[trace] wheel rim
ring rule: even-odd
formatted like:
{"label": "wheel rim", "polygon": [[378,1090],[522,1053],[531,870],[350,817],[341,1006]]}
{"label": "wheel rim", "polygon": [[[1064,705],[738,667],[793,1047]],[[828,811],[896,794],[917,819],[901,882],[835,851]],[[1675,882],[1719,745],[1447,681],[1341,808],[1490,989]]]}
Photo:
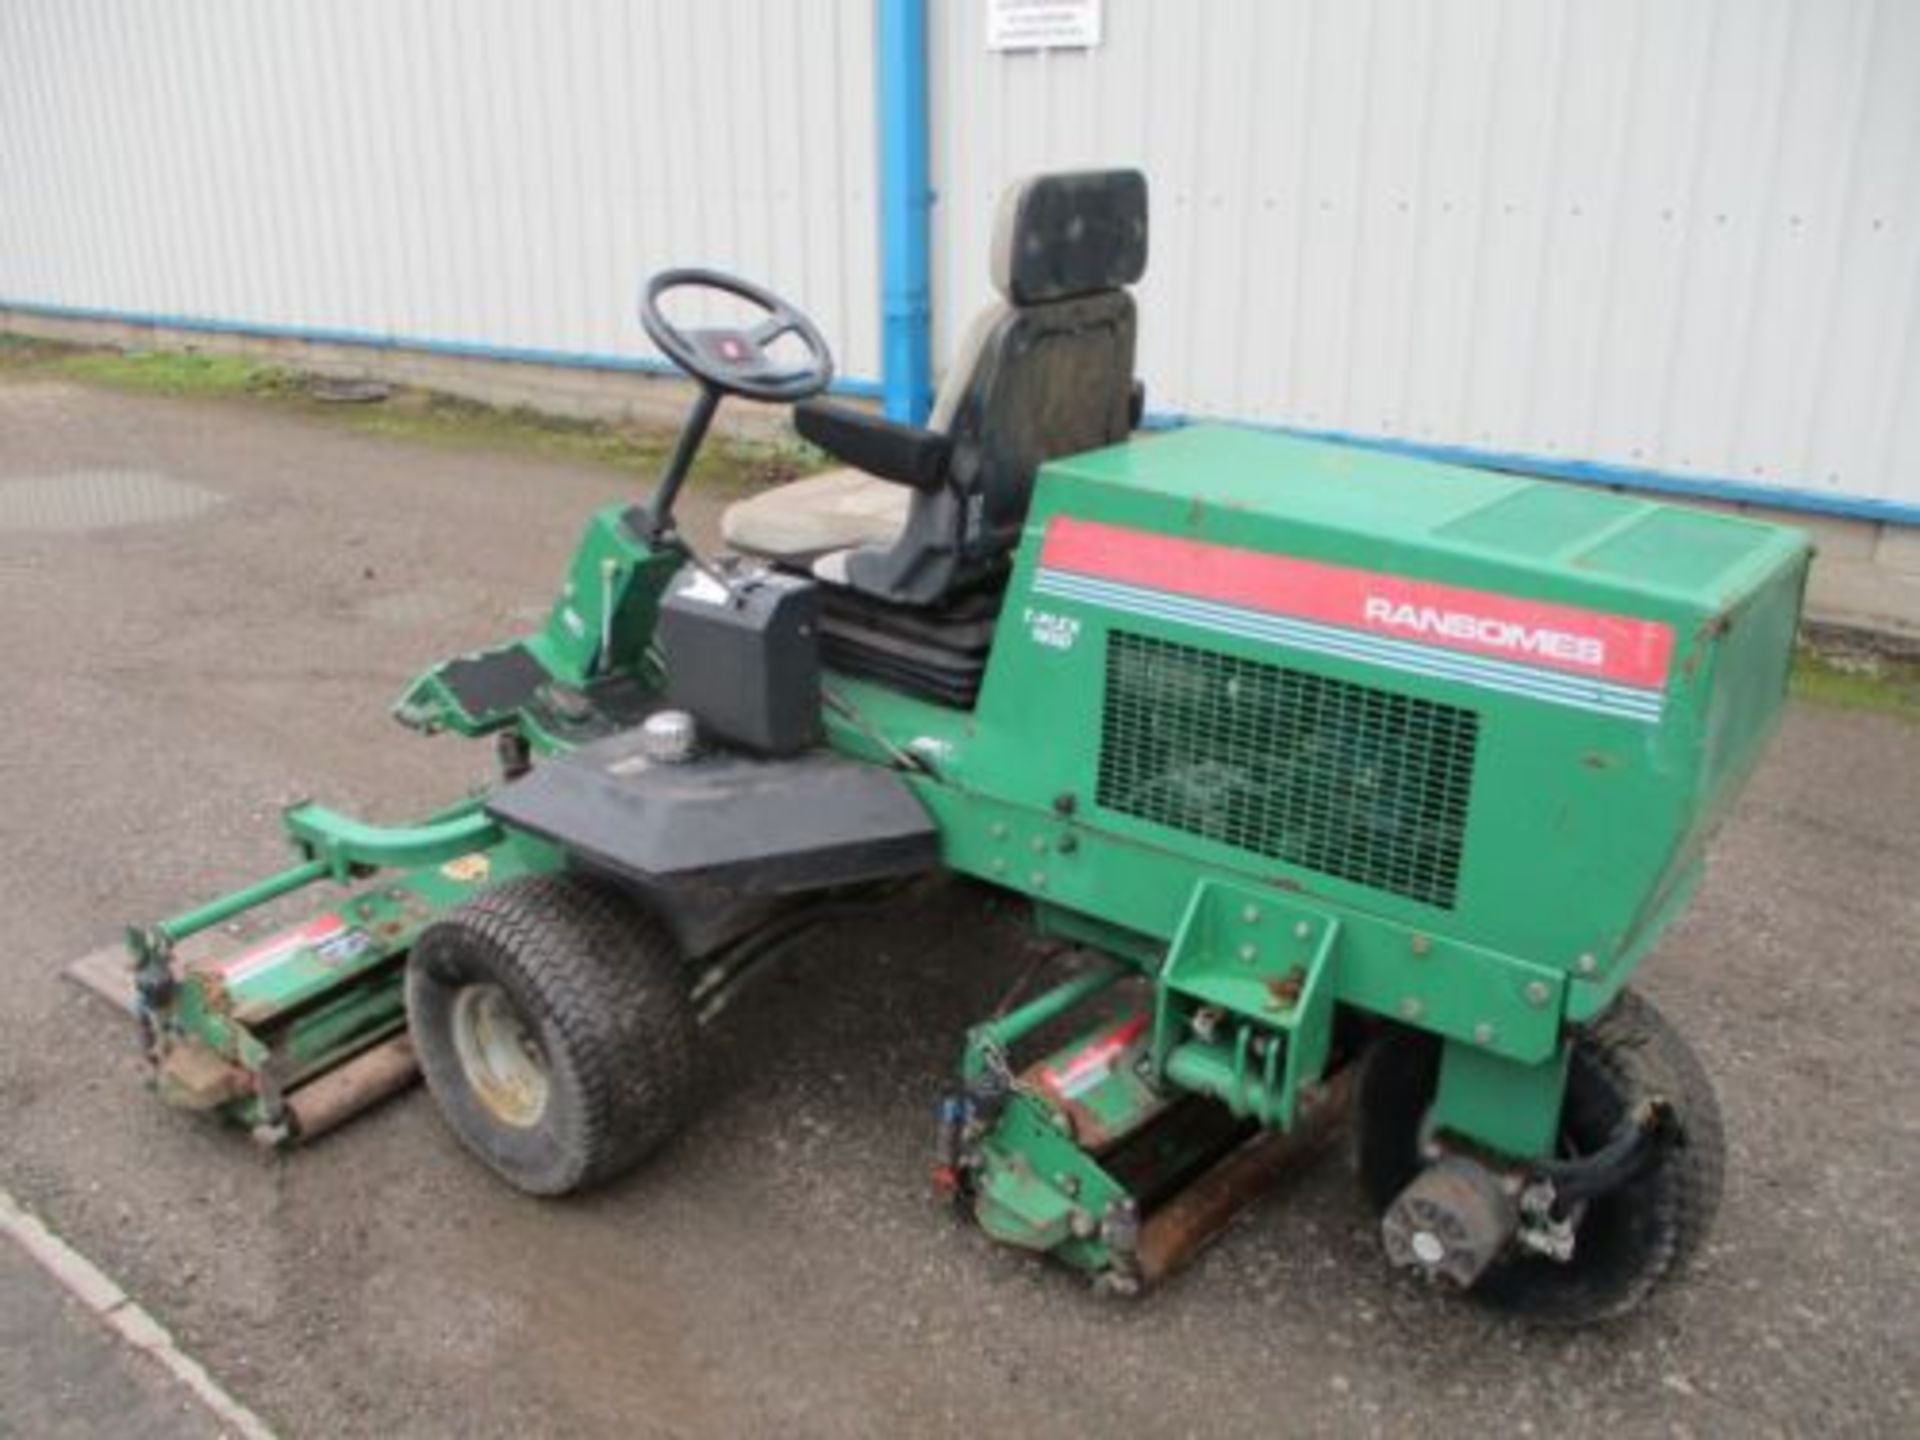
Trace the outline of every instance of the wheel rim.
{"label": "wheel rim", "polygon": [[470,1090],[496,1119],[514,1128],[530,1128],[539,1122],[547,1107],[551,1085],[546,1059],[535,1032],[526,1024],[503,987],[490,983],[464,987],[455,998],[451,1024],[455,1050]]}

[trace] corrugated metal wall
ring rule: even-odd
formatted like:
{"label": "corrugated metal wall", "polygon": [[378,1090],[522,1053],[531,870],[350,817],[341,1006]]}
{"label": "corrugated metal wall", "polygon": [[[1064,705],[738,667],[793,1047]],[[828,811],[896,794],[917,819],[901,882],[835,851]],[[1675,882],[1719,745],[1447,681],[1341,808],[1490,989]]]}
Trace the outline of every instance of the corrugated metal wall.
{"label": "corrugated metal wall", "polygon": [[991,201],[1008,177],[1051,166],[1130,162],[1149,172],[1154,198],[1151,270],[1143,292],[1143,365],[1153,407],[1733,480],[1751,486],[1920,503],[1920,3],[1886,0],[1105,0],[1105,44],[1090,53],[990,54],[982,0],[934,0],[935,334],[942,355],[983,299]]}
{"label": "corrugated metal wall", "polygon": [[[1685,477],[1920,509],[1920,3],[1881,0],[1105,0],[1104,44],[1090,53],[989,53],[983,0],[931,0],[935,350],[942,355],[985,294],[987,233],[996,192],[1012,175],[1058,164],[1138,163],[1155,187],[1153,260],[1144,301],[1144,369],[1156,407]],[[759,277],[811,308],[837,345],[843,375],[875,379],[880,355],[871,0],[0,0],[0,301],[596,359],[647,354],[632,308],[640,278],[665,263],[708,262]]]}
{"label": "corrugated metal wall", "polygon": [[204,0],[7,0],[0,4],[0,300],[585,356],[636,357],[651,353],[633,316],[642,278],[667,264],[701,262],[737,270],[804,300],[833,338],[844,374],[871,377],[878,366],[870,4],[773,0]]}

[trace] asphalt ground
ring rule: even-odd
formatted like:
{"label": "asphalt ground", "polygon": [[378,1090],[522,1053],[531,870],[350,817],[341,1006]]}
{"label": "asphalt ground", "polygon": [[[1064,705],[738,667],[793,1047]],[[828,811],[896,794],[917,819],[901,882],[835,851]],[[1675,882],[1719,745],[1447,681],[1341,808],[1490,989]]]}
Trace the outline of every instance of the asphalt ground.
{"label": "asphalt ground", "polygon": [[0,1238],[0,1438],[24,1440],[99,1440],[136,1433],[144,1440],[209,1440],[221,1432],[218,1423],[182,1385],[125,1342],[20,1248]]}
{"label": "asphalt ground", "polygon": [[[137,397],[26,378],[0,382],[0,483],[38,476],[42,501],[87,471],[137,468],[211,493],[205,508],[148,523],[62,530],[0,505],[0,796],[5,862],[0,868],[0,1183],[101,1264],[241,1400],[289,1435],[720,1435],[1911,1434],[1920,1429],[1920,1233],[1908,1207],[1920,1187],[1920,728],[1890,716],[1799,706],[1725,833],[1701,897],[1644,974],[1645,988],[1697,1047],[1719,1083],[1732,1152],[1726,1206],[1699,1268],[1627,1322],[1580,1334],[1538,1333],[1390,1274],[1344,1163],[1332,1157],[1263,1202],[1189,1271],[1141,1303],[1101,1302],[1066,1273],[1000,1249],[954,1221],[926,1190],[932,1117],[965,1025],[990,1007],[1025,963],[1017,917],[955,887],[820,939],[740,1003],[709,1038],[698,1123],[645,1171],[588,1198],[549,1204],[512,1195],[464,1157],[419,1090],[287,1159],[152,1101],[126,1024],[58,978],[61,965],[118,933],[281,863],[275,810],[303,794],[389,820],[427,809],[485,774],[484,748],[412,737],[385,718],[388,701],[421,664],[524,625],[541,610],[585,513],[633,484],[610,470],[384,440],[256,404]],[[714,496],[687,495],[695,533],[711,533]]]}

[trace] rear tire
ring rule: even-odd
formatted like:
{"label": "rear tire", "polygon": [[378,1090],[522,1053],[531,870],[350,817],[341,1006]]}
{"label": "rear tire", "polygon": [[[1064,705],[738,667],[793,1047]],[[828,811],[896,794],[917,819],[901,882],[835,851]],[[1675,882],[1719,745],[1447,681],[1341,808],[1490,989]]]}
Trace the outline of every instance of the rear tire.
{"label": "rear tire", "polygon": [[427,928],[414,946],[407,970],[407,1011],[423,1075],[445,1119],[466,1148],[508,1182],[526,1193],[553,1197],[600,1184],[632,1168],[659,1148],[682,1125],[692,1091],[695,1029],[678,948],[662,924],[625,893],[607,884],[571,875],[522,878],[483,893]]}
{"label": "rear tire", "polygon": [[[1470,1293],[1536,1323],[1572,1326],[1593,1323],[1626,1313],[1693,1256],[1712,1223],[1723,1189],[1725,1154],[1721,1117],[1709,1079],[1691,1049],[1649,1001],[1627,990],[1601,1018],[1574,1033],[1562,1119],[1563,1146],[1572,1154],[1592,1154],[1642,1100],[1661,1098],[1673,1106],[1680,1132],[1654,1169],[1588,1205],[1576,1224],[1574,1256],[1564,1263],[1534,1254],[1511,1252],[1488,1271]],[[1375,1210],[1383,1212],[1423,1166],[1419,1135],[1437,1086],[1440,1046],[1433,1036],[1394,1032],[1374,1042],[1363,1062],[1355,1097],[1356,1158],[1362,1187]]]}

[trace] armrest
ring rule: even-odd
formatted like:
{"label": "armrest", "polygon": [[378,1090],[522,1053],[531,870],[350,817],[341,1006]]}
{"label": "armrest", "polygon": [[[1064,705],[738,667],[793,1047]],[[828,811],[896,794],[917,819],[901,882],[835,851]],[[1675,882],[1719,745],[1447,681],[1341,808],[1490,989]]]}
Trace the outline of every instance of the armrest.
{"label": "armrest", "polygon": [[945,434],[897,422],[860,410],[823,401],[808,401],[794,406],[794,421],[799,434],[838,459],[873,476],[921,490],[936,491],[945,484],[952,446]]}

